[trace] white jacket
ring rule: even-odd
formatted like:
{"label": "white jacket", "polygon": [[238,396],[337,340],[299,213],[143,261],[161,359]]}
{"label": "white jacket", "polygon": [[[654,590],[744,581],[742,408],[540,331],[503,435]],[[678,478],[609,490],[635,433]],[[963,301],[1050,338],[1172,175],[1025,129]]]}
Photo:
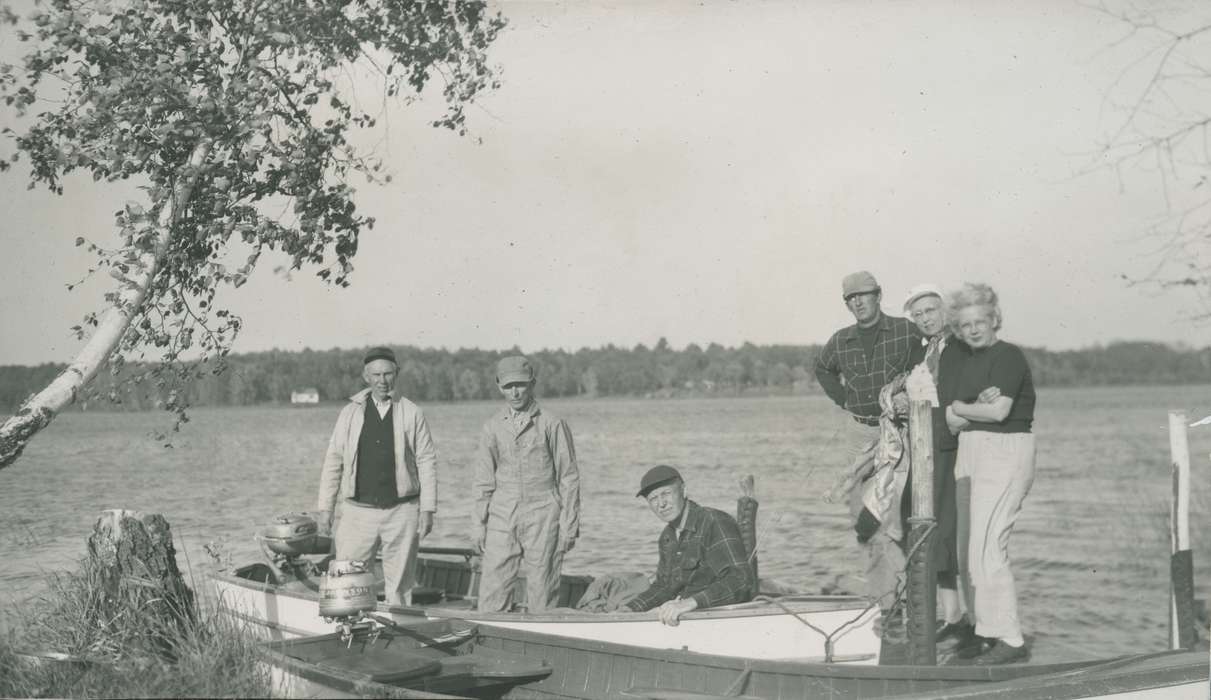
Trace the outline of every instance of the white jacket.
{"label": "white jacket", "polygon": [[[394,451],[398,497],[404,497],[419,494],[420,511],[435,512],[437,499],[436,452],[427,423],[419,407],[402,396],[392,401]],[[368,387],[349,398],[351,402],[341,410],[328,446],[321,471],[318,501],[319,511],[334,511],[338,498],[349,499],[355,495],[357,468],[357,453],[360,434],[364,421],[364,410],[371,391]]]}

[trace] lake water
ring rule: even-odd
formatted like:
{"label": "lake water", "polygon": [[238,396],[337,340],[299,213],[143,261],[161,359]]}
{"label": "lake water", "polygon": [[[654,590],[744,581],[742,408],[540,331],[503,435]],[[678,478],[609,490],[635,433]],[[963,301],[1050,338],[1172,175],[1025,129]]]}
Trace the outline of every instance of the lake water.
{"label": "lake water", "polygon": [[[314,408],[260,407],[197,410],[169,450],[149,436],[169,423],[160,413],[69,413],[36,438],[18,463],[0,472],[0,608],[9,609],[45,589],[45,572],[72,568],[101,509],[121,507],[165,514],[178,540],[179,561],[202,586],[201,574],[218,566],[202,547],[216,544],[238,564],[257,556],[253,533],[275,513],[314,509],[319,466],[339,405]],[[1166,410],[1187,409],[1192,420],[1211,413],[1211,386],[1042,389],[1037,410],[1038,472],[1011,543],[1025,630],[1035,637],[1036,658],[1082,658],[1163,649],[1167,639],[1170,471]],[[844,506],[826,504],[821,497],[836,479],[836,444],[846,418],[823,397],[745,399],[544,401],[544,407],[568,419],[573,429],[582,476],[582,537],[564,565],[572,574],[654,569],[660,524],[633,495],[640,475],[651,465],[667,462],[681,469],[697,502],[734,512],[739,474],[757,476],[761,573],[812,591],[833,583],[860,592],[861,560]],[[424,405],[439,451],[439,511],[431,544],[465,545],[470,512],[470,466],[480,425],[497,407],[492,403]],[[1190,430],[1194,492],[1192,516],[1197,596],[1208,597],[1211,542],[1198,524],[1206,522],[1211,498],[1211,426]]]}

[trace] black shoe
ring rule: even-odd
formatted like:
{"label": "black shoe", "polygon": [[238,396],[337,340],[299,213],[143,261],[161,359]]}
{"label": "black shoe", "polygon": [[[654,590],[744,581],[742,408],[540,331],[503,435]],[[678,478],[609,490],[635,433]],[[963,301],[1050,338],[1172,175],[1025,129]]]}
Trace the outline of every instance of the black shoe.
{"label": "black shoe", "polygon": [[967,642],[956,648],[956,656],[960,659],[969,660],[983,655],[991,650],[995,644],[997,640],[993,638],[988,638],[973,634]]}
{"label": "black shoe", "polygon": [[943,649],[957,648],[969,645],[975,636],[974,626],[964,621],[953,623],[946,623],[937,630],[935,639],[937,646]]}
{"label": "black shoe", "polygon": [[1012,646],[998,639],[988,651],[974,658],[970,663],[981,666],[1017,663],[1024,663],[1029,660],[1030,654],[1025,644],[1018,646]]}

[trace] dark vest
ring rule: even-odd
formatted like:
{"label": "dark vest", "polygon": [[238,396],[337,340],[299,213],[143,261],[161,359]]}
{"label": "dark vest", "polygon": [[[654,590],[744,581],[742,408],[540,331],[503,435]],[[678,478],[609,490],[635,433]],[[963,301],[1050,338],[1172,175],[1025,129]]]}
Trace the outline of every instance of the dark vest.
{"label": "dark vest", "polygon": [[379,506],[390,506],[398,502],[394,457],[394,439],[392,426],[393,404],[381,419],[372,397],[367,396],[363,426],[358,441],[357,470],[354,501]]}

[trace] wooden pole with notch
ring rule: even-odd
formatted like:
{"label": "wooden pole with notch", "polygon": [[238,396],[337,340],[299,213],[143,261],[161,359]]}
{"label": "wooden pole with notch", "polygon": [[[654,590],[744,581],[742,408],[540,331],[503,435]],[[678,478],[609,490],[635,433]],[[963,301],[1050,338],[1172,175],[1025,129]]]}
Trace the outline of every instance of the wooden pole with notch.
{"label": "wooden pole with notch", "polygon": [[1185,411],[1171,410],[1169,414],[1169,431],[1172,473],[1173,495],[1170,516],[1171,555],[1170,636],[1170,649],[1191,648],[1196,643],[1192,552],[1190,548],[1189,515],[1190,483],[1190,462],[1187,429],[1187,417]]}
{"label": "wooden pole with notch", "polygon": [[934,499],[934,474],[931,405],[928,401],[913,401],[910,407],[909,420],[912,508],[909,524],[908,550],[911,555],[907,565],[908,663],[915,665],[936,665],[936,575],[932,559],[932,532],[935,524]]}

